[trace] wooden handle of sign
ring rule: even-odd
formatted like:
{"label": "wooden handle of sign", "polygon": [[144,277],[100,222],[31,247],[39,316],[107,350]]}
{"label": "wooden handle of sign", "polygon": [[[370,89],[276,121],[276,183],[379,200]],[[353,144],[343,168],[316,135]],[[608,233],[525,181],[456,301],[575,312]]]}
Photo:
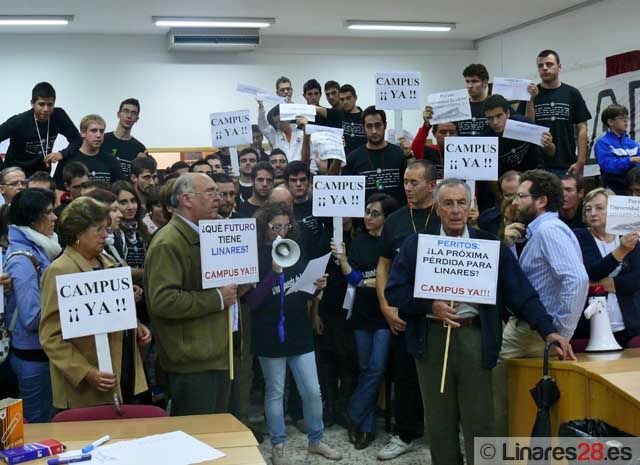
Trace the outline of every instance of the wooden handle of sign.
{"label": "wooden handle of sign", "polygon": [[394,123],[395,141],[393,141],[397,144],[401,134],[403,123],[403,115],[402,110],[394,110]]}
{"label": "wooden handle of sign", "polygon": [[337,253],[343,253],[342,247],[343,239],[343,228],[342,217],[333,217],[333,240],[336,246]]}
{"label": "wooden handle of sign", "polygon": [[228,307],[228,329],[229,351],[229,376],[230,380],[234,381],[234,359],[233,336],[233,305]]}
{"label": "wooden handle of sign", "polygon": [[[441,394],[444,393],[445,381],[448,362],[448,355],[450,343],[451,332],[452,328],[451,325],[446,324],[447,328],[447,333],[444,354],[443,365],[441,382],[440,391]],[[454,302],[451,300],[451,307],[453,307]]]}
{"label": "wooden handle of sign", "polygon": [[232,175],[235,176],[240,176],[239,161],[237,147],[233,146],[229,147],[230,159],[231,163]]}
{"label": "wooden handle of sign", "polygon": [[106,333],[101,333],[94,336],[95,340],[97,355],[98,360],[99,370],[106,373],[113,373],[112,363],[109,345],[108,334]]}

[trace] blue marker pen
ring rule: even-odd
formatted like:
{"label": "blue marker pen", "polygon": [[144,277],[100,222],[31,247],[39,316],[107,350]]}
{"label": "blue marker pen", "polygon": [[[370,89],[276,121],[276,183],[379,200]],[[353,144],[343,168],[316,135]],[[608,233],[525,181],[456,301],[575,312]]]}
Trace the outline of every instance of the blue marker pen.
{"label": "blue marker pen", "polygon": [[63,458],[59,458],[49,459],[47,462],[48,465],[61,465],[74,463],[86,461],[91,460],[91,454],[83,454],[78,456]]}
{"label": "blue marker pen", "polygon": [[107,442],[111,439],[110,435],[107,435],[95,441],[82,449],[82,453],[85,454],[102,445]]}

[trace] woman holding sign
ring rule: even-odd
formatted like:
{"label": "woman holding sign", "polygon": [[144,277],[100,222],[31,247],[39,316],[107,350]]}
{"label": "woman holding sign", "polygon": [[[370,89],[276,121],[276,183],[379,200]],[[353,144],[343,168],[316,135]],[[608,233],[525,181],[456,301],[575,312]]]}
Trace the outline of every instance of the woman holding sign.
{"label": "woman holding sign", "polygon": [[[68,245],[62,255],[51,264],[43,276],[41,293],[42,313],[40,324],[40,340],[43,348],[49,358],[53,393],[53,406],[59,409],[83,407],[111,403],[114,391],[121,396],[120,383],[123,347],[123,332],[115,332],[108,335],[111,358],[114,374],[98,370],[98,361],[94,336],[88,336],[63,340],[61,326],[56,284],[56,277],[61,275],[112,268],[115,264],[111,259],[102,254],[106,241],[109,222],[109,207],[91,198],[81,197],[68,204],[61,216],[59,226],[63,241]],[[138,394],[147,388],[140,356],[136,345],[134,349],[133,376],[134,393]],[[149,343],[150,335],[139,327],[138,334],[138,344]]]}
{"label": "woman holding sign", "polygon": [[[297,233],[297,224],[292,211],[283,204],[268,204],[256,214],[259,257],[260,280],[255,289],[246,295],[246,301],[252,310],[252,353],[258,356],[265,379],[265,410],[273,451],[273,464],[278,465],[289,464],[285,451],[286,440],[283,401],[286,367],[290,368],[302,399],[304,416],[308,428],[309,452],[333,460],[340,460],[341,454],[322,442],[324,427],[322,417],[322,402],[317,372],[311,319],[309,315],[309,304],[314,295],[299,291],[286,295],[287,290],[300,278],[309,261],[303,255],[295,262],[284,268],[272,258],[273,242],[279,237],[295,240]],[[318,291],[326,286],[326,274],[314,283]]]}
{"label": "woman holding sign", "polygon": [[396,200],[387,194],[375,194],[370,197],[366,206],[364,221],[366,231],[354,238],[349,248],[348,257],[343,253],[337,253],[335,244],[332,244],[333,255],[339,260],[342,271],[352,290],[355,285],[355,299],[351,301],[352,315],[348,317],[354,330],[360,370],[358,384],[351,398],[348,411],[349,425],[349,440],[354,443],[356,449],[364,449],[375,439],[376,421],[376,403],[380,385],[384,378],[391,337],[389,326],[381,312],[375,289],[377,263],[381,253],[381,236],[385,218],[399,207]]}

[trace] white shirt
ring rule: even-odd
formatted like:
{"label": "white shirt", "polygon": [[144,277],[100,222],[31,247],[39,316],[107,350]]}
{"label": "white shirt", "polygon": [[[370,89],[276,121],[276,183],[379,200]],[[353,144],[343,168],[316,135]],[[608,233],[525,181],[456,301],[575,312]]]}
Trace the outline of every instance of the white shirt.
{"label": "white shirt", "polygon": [[301,151],[304,139],[304,131],[293,125],[290,142],[282,131],[276,129],[267,122],[265,110],[263,109],[259,109],[258,118],[258,125],[261,132],[266,137],[273,149],[279,148],[285,152],[288,162],[299,160],[301,159]]}

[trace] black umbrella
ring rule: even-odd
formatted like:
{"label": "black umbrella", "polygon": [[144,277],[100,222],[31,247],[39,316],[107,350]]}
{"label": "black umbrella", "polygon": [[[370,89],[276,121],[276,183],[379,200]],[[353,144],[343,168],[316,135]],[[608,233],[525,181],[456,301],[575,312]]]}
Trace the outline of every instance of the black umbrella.
{"label": "black umbrella", "polygon": [[555,381],[549,374],[549,370],[548,366],[549,360],[549,351],[551,347],[555,345],[560,347],[559,341],[553,341],[545,345],[543,365],[543,377],[530,392],[538,408],[535,422],[532,430],[531,437],[551,437],[551,421],[549,413],[550,408],[560,397],[560,392]]}

